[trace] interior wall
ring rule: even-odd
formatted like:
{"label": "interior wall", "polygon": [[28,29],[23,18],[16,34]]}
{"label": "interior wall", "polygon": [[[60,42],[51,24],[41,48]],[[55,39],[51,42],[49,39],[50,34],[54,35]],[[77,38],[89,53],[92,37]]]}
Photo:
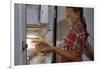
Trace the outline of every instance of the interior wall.
{"label": "interior wall", "polygon": [[[92,8],[84,8],[84,15],[86,22],[87,26],[87,30],[89,34],[88,40],[92,47],[94,48],[94,9]],[[83,60],[87,61],[88,60],[89,60],[83,53]]]}
{"label": "interior wall", "polygon": [[84,16],[86,21],[88,33],[89,33],[89,40],[90,44],[94,47],[94,9],[92,8],[84,8]]}

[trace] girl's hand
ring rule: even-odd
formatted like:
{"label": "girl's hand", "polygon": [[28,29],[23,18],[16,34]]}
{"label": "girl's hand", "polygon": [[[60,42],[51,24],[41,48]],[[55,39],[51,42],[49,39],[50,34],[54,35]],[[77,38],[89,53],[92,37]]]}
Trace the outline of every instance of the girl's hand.
{"label": "girl's hand", "polygon": [[36,48],[43,53],[49,53],[54,51],[54,47],[49,43],[45,41],[38,41],[36,45]]}
{"label": "girl's hand", "polygon": [[54,52],[55,47],[51,46],[49,46],[43,49],[42,50],[43,53],[45,54],[49,53]]}

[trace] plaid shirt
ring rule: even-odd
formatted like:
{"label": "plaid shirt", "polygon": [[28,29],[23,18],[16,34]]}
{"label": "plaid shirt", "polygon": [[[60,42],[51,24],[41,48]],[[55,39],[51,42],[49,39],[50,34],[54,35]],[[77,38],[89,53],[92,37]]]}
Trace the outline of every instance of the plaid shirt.
{"label": "plaid shirt", "polygon": [[[78,52],[82,54],[82,51],[83,49],[82,49],[82,46],[84,45],[85,42],[85,37],[86,37],[85,32],[83,27],[82,24],[79,23],[72,26],[72,28],[69,30],[69,32],[68,32],[67,36],[64,38],[64,43],[65,43],[65,45],[64,48],[65,50],[69,48],[74,49],[76,52]],[[61,62],[65,61],[63,57],[63,60],[61,60]],[[82,58],[82,55],[79,57]],[[78,58],[78,60],[81,60]],[[77,59],[77,58],[76,58]]]}
{"label": "plaid shirt", "polygon": [[83,45],[85,41],[85,37],[86,37],[84,29],[82,25],[78,23],[78,24],[73,25],[72,27],[65,38],[64,39],[64,43],[66,44],[65,48],[68,47],[72,48],[73,49],[77,50],[79,47],[76,47],[80,45],[80,47]]}

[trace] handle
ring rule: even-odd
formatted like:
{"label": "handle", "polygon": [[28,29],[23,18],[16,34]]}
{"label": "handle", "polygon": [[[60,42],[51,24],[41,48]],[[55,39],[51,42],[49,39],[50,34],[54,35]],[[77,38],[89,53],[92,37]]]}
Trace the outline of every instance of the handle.
{"label": "handle", "polygon": [[22,41],[22,49],[23,51],[27,49],[28,45],[27,45],[26,41]]}

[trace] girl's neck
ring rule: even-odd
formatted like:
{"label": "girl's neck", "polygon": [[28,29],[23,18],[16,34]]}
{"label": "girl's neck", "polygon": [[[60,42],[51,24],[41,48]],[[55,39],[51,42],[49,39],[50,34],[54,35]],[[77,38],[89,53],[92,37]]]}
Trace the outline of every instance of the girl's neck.
{"label": "girl's neck", "polygon": [[78,24],[82,23],[80,21],[80,20],[77,21],[72,23],[72,26]]}

